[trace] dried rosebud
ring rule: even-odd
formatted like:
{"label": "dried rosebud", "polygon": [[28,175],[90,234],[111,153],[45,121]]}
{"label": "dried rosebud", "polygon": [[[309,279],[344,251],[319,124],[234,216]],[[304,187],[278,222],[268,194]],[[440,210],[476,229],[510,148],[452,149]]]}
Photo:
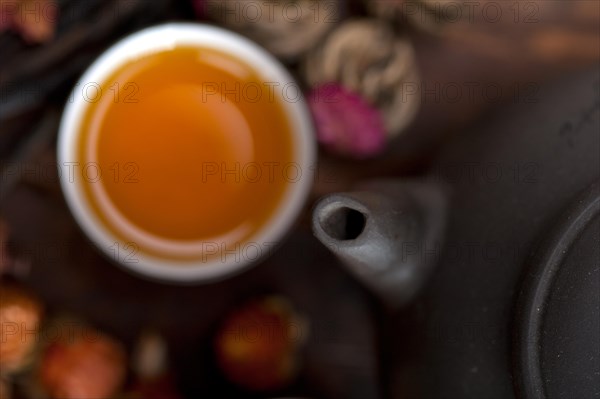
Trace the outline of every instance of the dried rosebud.
{"label": "dried rosebud", "polygon": [[42,306],[32,295],[13,284],[0,283],[0,333],[0,370],[2,374],[10,374],[22,370],[31,360],[31,355],[39,337],[39,328],[42,312]]}
{"label": "dried rosebud", "polygon": [[79,332],[73,333],[72,324],[63,327],[64,331],[59,331],[52,334],[58,338],[48,344],[42,353],[39,368],[39,379],[43,389],[50,397],[58,399],[104,399],[109,398],[119,392],[124,382],[126,374],[126,355],[121,345],[107,336],[88,327],[82,327]]}
{"label": "dried rosebud", "polygon": [[299,350],[307,335],[306,323],[294,312],[292,307],[286,299],[278,296],[269,296],[249,302],[229,315],[221,326],[215,340],[215,348],[218,364],[229,380],[246,389],[254,391],[271,391],[283,388],[291,382],[296,375],[299,365]]}
{"label": "dried rosebud", "polygon": [[337,84],[327,84],[315,87],[307,97],[308,104],[313,116],[319,142],[327,149],[338,154],[358,158],[367,158],[376,155],[382,151],[385,145],[386,139],[383,122],[378,111],[361,98],[358,94],[352,92]]}
{"label": "dried rosebud", "polygon": [[11,29],[19,33],[26,42],[31,43],[43,43],[52,39],[54,35],[57,16],[58,6],[54,0],[0,0],[0,32],[7,29]]}
{"label": "dried rosebud", "polygon": [[[335,81],[349,91],[357,94],[380,113],[386,135],[390,137],[404,133],[417,115],[421,103],[419,71],[413,46],[407,37],[396,34],[390,26],[374,19],[365,19],[345,22],[332,31],[321,43],[310,51],[304,61],[303,69],[306,80],[312,88]],[[342,117],[350,117],[349,113],[345,113]]]}

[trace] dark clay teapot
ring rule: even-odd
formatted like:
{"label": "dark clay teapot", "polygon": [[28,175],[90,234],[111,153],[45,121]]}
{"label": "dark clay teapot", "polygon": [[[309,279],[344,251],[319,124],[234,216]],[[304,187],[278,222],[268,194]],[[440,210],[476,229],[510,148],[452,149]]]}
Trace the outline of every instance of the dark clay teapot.
{"label": "dark clay teapot", "polygon": [[389,364],[385,364],[387,388],[392,397],[421,398],[590,398],[600,395],[600,193],[600,86],[598,68],[539,91],[534,102],[516,103],[491,116],[442,153],[423,182],[379,181],[357,186],[355,192],[330,195],[319,202],[314,210],[313,225],[314,235],[335,254],[350,271],[388,305],[400,310],[390,314],[386,322],[389,340],[384,344]]}

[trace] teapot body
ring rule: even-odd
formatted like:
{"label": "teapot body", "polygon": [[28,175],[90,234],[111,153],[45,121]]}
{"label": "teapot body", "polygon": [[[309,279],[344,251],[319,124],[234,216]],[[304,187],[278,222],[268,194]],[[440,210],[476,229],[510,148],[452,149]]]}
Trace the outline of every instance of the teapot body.
{"label": "teapot body", "polygon": [[[424,205],[424,201],[396,191],[402,182],[371,183],[371,200],[361,202],[362,214],[375,215],[381,222],[375,231],[366,230],[369,241],[359,248],[344,244],[332,250],[352,272],[386,303],[402,307],[388,315],[385,324],[386,382],[393,397],[454,398],[503,398],[550,399],[569,391],[569,397],[594,397],[600,384],[600,267],[600,197],[598,181],[600,177],[600,83],[597,68],[541,89],[533,102],[510,104],[489,116],[442,152],[422,183],[439,191],[438,201]],[[326,203],[362,201],[368,196],[363,185],[355,193],[337,194],[322,201]],[[317,238],[328,244],[319,227],[319,217],[326,216],[321,203],[317,205],[314,222]],[[394,268],[397,273],[409,273],[411,283],[392,277]],[[411,262],[399,255],[411,243]],[[355,252],[368,247],[380,257]],[[424,223],[425,214],[440,223]],[[424,269],[422,274],[414,273],[416,264]],[[388,212],[395,208],[401,215]]]}

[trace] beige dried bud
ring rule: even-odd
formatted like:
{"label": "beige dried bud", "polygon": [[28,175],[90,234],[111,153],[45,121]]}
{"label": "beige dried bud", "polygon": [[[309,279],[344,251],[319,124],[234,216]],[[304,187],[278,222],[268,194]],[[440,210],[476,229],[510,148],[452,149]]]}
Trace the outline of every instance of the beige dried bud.
{"label": "beige dried bud", "polygon": [[147,331],[142,334],[138,340],[132,356],[132,367],[137,377],[143,380],[153,379],[158,377],[167,371],[167,346],[164,340],[158,333],[151,331]]}
{"label": "beige dried bud", "polygon": [[321,45],[309,52],[304,64],[304,71],[307,82],[313,87],[324,84],[335,82],[360,95],[381,112],[387,134],[393,136],[401,133],[412,122],[420,107],[419,72],[412,43],[405,37],[397,36],[388,25],[376,20],[355,20],[344,23],[328,35]]}

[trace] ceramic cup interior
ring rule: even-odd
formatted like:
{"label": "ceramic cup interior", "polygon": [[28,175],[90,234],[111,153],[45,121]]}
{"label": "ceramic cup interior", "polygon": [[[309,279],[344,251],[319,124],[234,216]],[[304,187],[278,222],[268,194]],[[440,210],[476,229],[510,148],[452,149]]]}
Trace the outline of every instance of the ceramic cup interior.
{"label": "ceramic cup interior", "polygon": [[120,67],[142,56],[183,46],[213,49],[235,56],[259,73],[264,82],[277,82],[282,87],[293,85],[300,88],[284,67],[272,56],[258,45],[236,34],[210,25],[182,23],[170,23],[149,28],[130,35],[109,48],[87,69],[74,88],[63,114],[59,130],[58,147],[58,163],[62,190],[72,214],[93,245],[100,249],[107,257],[128,270],[140,275],[167,282],[184,283],[195,283],[222,279],[259,262],[271,253],[291,228],[306,201],[312,183],[316,156],[316,142],[309,112],[302,96],[293,101],[281,101],[284,111],[290,123],[293,149],[293,160],[301,172],[301,176],[287,188],[281,200],[269,219],[252,237],[252,248],[245,247],[242,242],[237,248],[240,253],[231,253],[226,257],[200,258],[186,261],[169,259],[138,251],[134,253],[129,241],[120,240],[103,223],[86,198],[83,187],[83,175],[77,171],[82,167],[78,154],[76,142],[89,104],[78,92],[87,84],[103,82]]}

